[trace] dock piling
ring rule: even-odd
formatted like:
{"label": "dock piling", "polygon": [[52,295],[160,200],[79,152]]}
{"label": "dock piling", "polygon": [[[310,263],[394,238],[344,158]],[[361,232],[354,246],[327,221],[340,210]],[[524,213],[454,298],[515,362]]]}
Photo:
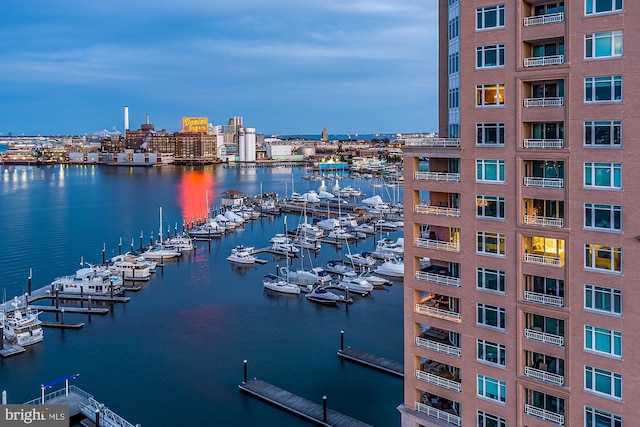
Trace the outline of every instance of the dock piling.
{"label": "dock piling", "polygon": [[102,264],[105,265],[106,263],[106,245],[107,244],[103,243],[102,256]]}
{"label": "dock piling", "polygon": [[61,324],[64,324],[64,312],[65,312],[64,308],[62,308],[60,309],[61,315]]}
{"label": "dock piling", "polygon": [[248,363],[246,359],[244,359],[243,364],[244,375],[243,376],[243,383],[245,383],[247,382],[248,372],[247,363]]}
{"label": "dock piling", "polygon": [[341,330],[340,335],[341,333],[340,346],[340,351],[344,351],[344,330]]}
{"label": "dock piling", "polygon": [[31,267],[29,271],[28,282],[28,295],[31,296],[32,284],[32,270]]}
{"label": "dock piling", "polygon": [[326,423],[327,421],[327,395],[323,396],[323,422]]}
{"label": "dock piling", "polygon": [[121,236],[119,240],[118,251],[118,255],[121,255],[122,253],[122,238]]}

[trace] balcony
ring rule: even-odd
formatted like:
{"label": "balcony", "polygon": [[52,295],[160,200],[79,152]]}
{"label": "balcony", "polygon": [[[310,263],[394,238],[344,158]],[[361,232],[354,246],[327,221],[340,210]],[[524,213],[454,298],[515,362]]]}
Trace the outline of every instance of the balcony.
{"label": "balcony", "polygon": [[450,310],[437,307],[425,304],[416,304],[416,312],[425,315],[459,323],[461,322],[461,314]]}
{"label": "balcony", "polygon": [[525,366],[524,372],[525,376],[536,379],[542,381],[548,382],[560,386],[564,386],[564,377],[560,375],[552,373],[542,370],[527,366]]}
{"label": "balcony", "polygon": [[417,280],[419,280],[437,284],[455,287],[460,287],[462,281],[458,278],[432,272],[416,271],[415,276]]}
{"label": "balcony", "polygon": [[454,208],[437,206],[427,205],[425,204],[415,205],[415,212],[417,213],[433,215],[437,216],[458,217],[460,216],[460,208]]}
{"label": "balcony", "polygon": [[420,337],[416,337],[416,346],[441,353],[457,357],[461,357],[461,348],[448,344],[447,344],[427,338]]}
{"label": "balcony", "polygon": [[551,55],[547,56],[536,57],[524,58],[524,67],[535,67],[555,65],[560,65],[564,63],[564,55]]}
{"label": "balcony", "polygon": [[442,250],[452,252],[460,252],[460,243],[456,241],[448,242],[433,239],[415,238],[415,246],[425,248]]}
{"label": "balcony", "polygon": [[525,329],[524,334],[525,338],[550,344],[560,346],[564,346],[564,337],[557,335],[532,329]]}
{"label": "balcony", "polygon": [[460,182],[460,173],[434,172],[417,171],[414,175],[414,179],[419,180],[423,180],[433,182]]}
{"label": "balcony", "polygon": [[445,410],[436,408],[427,404],[419,402],[416,402],[416,411],[423,413],[456,426],[462,426],[461,417],[460,417]]}
{"label": "balcony", "polygon": [[557,307],[564,307],[564,298],[559,296],[551,295],[544,294],[530,291],[524,291],[524,298],[526,301]]}
{"label": "balcony", "polygon": [[564,106],[564,97],[547,97],[543,98],[524,98],[524,108],[550,107],[560,107]]}
{"label": "balcony", "polygon": [[[416,378],[417,378],[428,383],[433,384],[446,389],[451,390],[458,392],[461,392],[461,383],[454,380],[450,379],[444,377],[433,373],[420,370],[416,370]],[[450,374],[448,375],[453,378]]]}
{"label": "balcony", "polygon": [[545,255],[529,253],[524,253],[524,262],[534,264],[544,265],[548,265],[556,267],[564,267],[565,263],[563,258],[557,256]]}
{"label": "balcony", "polygon": [[405,146],[418,146],[423,147],[446,148],[460,148],[460,138],[413,138],[403,140]]}
{"label": "balcony", "polygon": [[524,177],[524,187],[549,188],[557,188],[559,189],[564,188],[564,178],[554,178],[532,177]]}
{"label": "balcony", "polygon": [[539,149],[560,149],[564,148],[564,143],[563,139],[524,139],[524,148]]}
{"label": "balcony", "polygon": [[532,16],[524,18],[524,23],[523,23],[525,27],[529,26],[549,24],[551,23],[564,22],[564,12],[559,12],[557,13],[548,14],[546,15]]}
{"label": "balcony", "polygon": [[563,228],[563,218],[546,217],[535,215],[524,215],[523,219],[523,223],[529,225],[534,225],[550,227],[554,227]]}
{"label": "balcony", "polygon": [[564,415],[549,411],[529,404],[525,404],[525,413],[560,425],[564,425]]}

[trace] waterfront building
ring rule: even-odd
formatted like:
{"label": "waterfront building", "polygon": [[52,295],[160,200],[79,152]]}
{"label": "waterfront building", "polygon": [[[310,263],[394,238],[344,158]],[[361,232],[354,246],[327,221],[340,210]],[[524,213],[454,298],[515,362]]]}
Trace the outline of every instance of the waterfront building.
{"label": "waterfront building", "polygon": [[[405,224],[405,383],[403,404],[399,406],[403,426],[618,426],[635,424],[640,403],[636,380],[640,375],[640,342],[633,331],[640,319],[637,254],[640,244],[639,148],[633,143],[640,127],[637,81],[640,65],[638,54],[640,3],[627,0],[585,0],[573,2],[534,0],[439,0],[439,136],[408,140],[404,146]],[[430,258],[431,266],[421,269],[421,258]]]}

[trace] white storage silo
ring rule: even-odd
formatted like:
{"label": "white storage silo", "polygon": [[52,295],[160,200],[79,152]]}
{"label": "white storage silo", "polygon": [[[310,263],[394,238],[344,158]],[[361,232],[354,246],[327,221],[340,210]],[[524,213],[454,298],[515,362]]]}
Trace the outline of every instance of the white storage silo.
{"label": "white storage silo", "polygon": [[239,160],[242,161],[246,161],[246,143],[245,132],[244,128],[239,128],[238,133],[238,150]]}

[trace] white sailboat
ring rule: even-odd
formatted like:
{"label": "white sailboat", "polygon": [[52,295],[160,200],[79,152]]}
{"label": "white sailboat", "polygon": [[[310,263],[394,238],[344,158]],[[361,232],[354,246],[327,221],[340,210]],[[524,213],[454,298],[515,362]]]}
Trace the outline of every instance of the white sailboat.
{"label": "white sailboat", "polygon": [[159,240],[159,244],[151,247],[141,254],[145,259],[159,260],[172,259],[181,256],[181,252],[174,249],[163,247],[163,214],[162,207],[160,207],[160,217]]}

